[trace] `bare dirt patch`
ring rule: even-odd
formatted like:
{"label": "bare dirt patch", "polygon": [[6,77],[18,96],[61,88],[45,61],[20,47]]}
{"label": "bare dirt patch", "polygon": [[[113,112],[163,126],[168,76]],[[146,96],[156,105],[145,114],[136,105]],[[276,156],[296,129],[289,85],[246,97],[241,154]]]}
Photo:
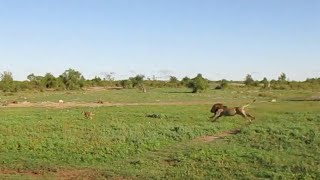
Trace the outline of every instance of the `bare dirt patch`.
{"label": "bare dirt patch", "polygon": [[29,177],[33,179],[41,179],[42,176],[43,178],[43,173],[34,171],[20,170],[14,170],[0,169],[0,175],[6,175],[10,176],[15,175],[20,175]]}
{"label": "bare dirt patch", "polygon": [[61,169],[54,172],[39,171],[27,170],[0,170],[0,175],[4,175],[10,178],[10,176],[16,175],[21,176],[25,178],[27,177],[31,179],[44,179],[48,178],[51,179],[68,180],[72,180],[76,179],[87,180],[102,179],[106,179],[121,180],[130,179],[123,176],[117,176],[110,174],[109,176],[108,173],[97,170],[91,169]]}
{"label": "bare dirt patch", "polygon": [[98,91],[113,90],[121,90],[124,88],[122,87],[91,87],[83,89],[86,91]]}
{"label": "bare dirt patch", "polygon": [[200,142],[208,143],[211,142],[221,139],[225,138],[225,137],[237,134],[241,132],[241,130],[239,129],[235,129],[233,130],[229,130],[216,135],[204,136],[193,139],[193,141]]}
{"label": "bare dirt patch", "polygon": [[88,180],[97,178],[96,177],[97,171],[93,170],[75,170],[77,169],[72,170],[68,169],[70,170],[59,170],[57,174],[56,175],[57,178],[63,180],[81,179]]}

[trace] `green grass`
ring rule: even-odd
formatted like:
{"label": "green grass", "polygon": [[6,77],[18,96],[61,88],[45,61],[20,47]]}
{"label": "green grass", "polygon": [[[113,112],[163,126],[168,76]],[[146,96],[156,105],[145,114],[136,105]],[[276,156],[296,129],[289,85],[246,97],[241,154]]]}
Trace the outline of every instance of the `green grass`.
{"label": "green grass", "polygon": [[[234,128],[237,124],[220,125],[214,126],[209,122],[207,118],[209,114],[206,106],[183,106],[145,107],[142,106],[138,107],[104,107],[91,109],[96,115],[93,120],[84,119],[81,113],[84,109],[77,108],[67,109],[44,109],[40,108],[36,109],[25,108],[13,109],[2,109],[2,119],[0,123],[0,151],[3,156],[1,161],[4,166],[11,168],[36,168],[49,165],[54,166],[58,165],[61,166],[73,165],[86,167],[90,165],[97,166],[104,166],[114,161],[149,151],[153,151],[174,143],[191,139],[198,136],[206,134],[213,134],[230,128]],[[162,119],[147,118],[145,115],[151,112],[159,112],[164,114],[168,117]]]}
{"label": "green grass", "polygon": [[182,148],[177,151],[172,153],[170,157],[175,160],[173,164],[169,166],[165,165],[161,168],[167,169],[162,177],[167,178],[183,179],[187,178],[196,179],[202,179],[205,177],[208,179],[256,179],[260,178],[265,179],[320,179],[320,153],[319,148],[320,146],[319,129],[320,116],[315,112],[300,113],[296,112],[288,112],[284,114],[278,112],[260,119],[252,125],[242,128],[241,133],[235,136],[230,137],[223,141],[219,141],[208,144],[200,144],[196,146],[192,144],[186,148]]}
{"label": "green grass", "polygon": [[42,92],[22,92],[10,94],[0,93],[0,101],[9,101],[16,100],[20,102],[26,101],[31,102],[57,102],[61,99],[67,102],[95,102],[98,100],[103,100],[104,102],[119,103],[131,103],[154,102],[186,102],[195,101],[214,102],[219,101],[231,103],[238,102],[243,102],[243,100],[252,101],[252,97],[259,100],[269,100],[274,99],[281,100],[298,99],[311,97],[313,95],[318,93],[311,91],[285,91],[281,90],[275,91],[266,91],[243,89],[223,91],[221,90],[209,90],[203,93],[199,94],[190,93],[190,89],[180,88],[162,88],[158,89],[149,89],[147,93],[143,93],[135,89],[111,90],[89,91],[64,91]]}
{"label": "green grass", "polygon": [[[1,108],[0,123],[0,178],[23,179],[31,179],[36,178],[24,172],[33,172],[44,179],[59,178],[59,172],[69,170],[84,170],[89,171],[78,175],[95,179],[123,178],[136,179],[306,179],[320,179],[320,157],[320,117],[319,113],[320,103],[316,101],[282,101],[288,98],[308,96],[314,92],[284,91],[272,91],[265,95],[258,95],[267,92],[251,91],[244,96],[239,91],[238,97],[234,91],[210,91],[203,94],[195,94],[183,93],[184,89],[157,89],[145,94],[132,90],[116,91],[86,92],[86,94],[58,92],[45,93],[50,101],[62,97],[71,101],[78,97],[80,101],[92,101],[101,96],[110,98],[115,102],[151,102],[159,98],[163,102],[171,102],[214,101],[225,96],[225,101],[233,105],[240,105],[254,98],[259,100],[248,110],[258,118],[250,125],[240,117],[221,118],[218,122],[213,123],[208,120],[210,105],[120,106],[89,108],[73,108],[65,109],[43,108]],[[198,136],[213,135],[235,128],[241,128],[241,133],[209,143],[195,140]],[[85,119],[81,113],[87,109],[95,113],[93,120]],[[267,102],[271,95],[282,97],[278,103]],[[36,94],[25,94],[35,98],[34,102],[42,101],[42,95]],[[160,118],[149,118],[144,116],[154,113],[165,115]],[[2,173],[1,169],[17,172],[12,174]],[[171,91],[178,91],[181,93],[167,93]]]}

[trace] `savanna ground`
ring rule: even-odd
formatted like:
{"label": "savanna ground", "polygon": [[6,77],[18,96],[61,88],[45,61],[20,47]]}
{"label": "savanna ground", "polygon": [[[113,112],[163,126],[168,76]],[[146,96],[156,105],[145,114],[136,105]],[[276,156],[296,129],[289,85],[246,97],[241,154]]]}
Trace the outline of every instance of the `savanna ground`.
{"label": "savanna ground", "polygon": [[[212,90],[199,94],[188,93],[188,89],[151,89],[146,93],[142,93],[137,90],[109,90],[54,92],[23,92],[15,94],[0,94],[1,101],[18,101],[18,104],[11,104],[0,108],[0,179],[320,179],[320,100],[320,93],[313,91],[268,91],[240,89],[236,90]],[[258,100],[247,110],[256,116],[256,120],[250,124],[240,117],[221,118],[218,122],[213,123],[207,118],[211,115],[209,111],[213,103],[222,102],[232,106],[240,106],[253,100]],[[95,115],[92,120],[86,119],[82,116],[82,111],[92,111]],[[145,117],[149,114],[157,114],[160,118]],[[102,100],[105,104],[96,104],[96,100]],[[271,103],[270,99],[277,99],[277,103]],[[64,104],[57,103],[60,99],[64,100]]]}

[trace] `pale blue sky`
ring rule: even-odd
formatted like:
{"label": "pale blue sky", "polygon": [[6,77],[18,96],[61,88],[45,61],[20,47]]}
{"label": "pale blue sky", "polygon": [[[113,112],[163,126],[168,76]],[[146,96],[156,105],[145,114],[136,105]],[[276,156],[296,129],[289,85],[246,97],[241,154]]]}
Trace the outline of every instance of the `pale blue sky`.
{"label": "pale blue sky", "polygon": [[116,72],[117,78],[124,78],[138,74],[144,74],[149,77],[153,75],[159,76],[174,75],[180,78],[187,76],[192,77],[200,73],[212,80],[227,79],[242,80],[249,72],[255,79],[260,79],[265,76],[269,78],[276,78],[281,72],[285,72],[290,79],[303,80],[308,77],[320,77],[320,0],[314,0],[0,0],[0,71],[8,70],[13,72],[15,79],[25,79],[29,73],[43,74],[49,72],[58,75],[68,68],[74,68],[82,72],[88,79],[103,72]]}

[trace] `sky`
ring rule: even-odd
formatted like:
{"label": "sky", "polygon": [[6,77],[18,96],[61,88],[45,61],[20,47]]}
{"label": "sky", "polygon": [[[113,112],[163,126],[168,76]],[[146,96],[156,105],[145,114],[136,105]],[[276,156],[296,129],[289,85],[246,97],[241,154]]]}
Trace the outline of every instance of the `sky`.
{"label": "sky", "polygon": [[193,77],[200,73],[207,78],[213,80],[227,79],[232,80],[243,80],[247,74],[251,74],[255,80],[265,77],[269,79],[276,79],[283,71],[290,80],[304,80],[309,77],[320,77],[320,0],[314,0],[27,0],[0,0],[0,71],[11,71],[17,80],[25,80],[28,74],[34,73],[40,75],[50,72],[57,76],[67,69],[72,68],[82,72],[87,79],[113,72],[116,79],[124,79],[139,74],[143,74],[147,77],[165,78],[171,75],[180,78],[187,77]]}

